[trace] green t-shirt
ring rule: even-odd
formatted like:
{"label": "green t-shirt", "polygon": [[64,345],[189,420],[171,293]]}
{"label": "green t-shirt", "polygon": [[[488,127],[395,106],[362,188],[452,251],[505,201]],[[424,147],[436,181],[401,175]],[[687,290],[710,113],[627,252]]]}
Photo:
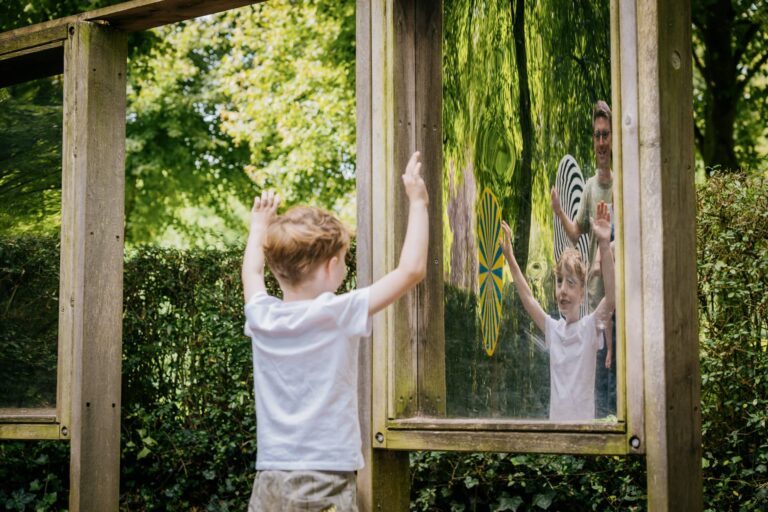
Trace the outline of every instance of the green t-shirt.
{"label": "green t-shirt", "polygon": [[574,221],[579,227],[582,233],[588,235],[587,288],[588,312],[593,312],[604,295],[604,289],[602,275],[599,268],[593,268],[597,254],[598,244],[596,237],[592,237],[592,232],[590,219],[595,219],[597,206],[601,200],[610,206],[612,216],[612,201],[613,197],[612,190],[613,180],[605,184],[598,181],[598,176],[596,175],[587,180],[576,217]]}

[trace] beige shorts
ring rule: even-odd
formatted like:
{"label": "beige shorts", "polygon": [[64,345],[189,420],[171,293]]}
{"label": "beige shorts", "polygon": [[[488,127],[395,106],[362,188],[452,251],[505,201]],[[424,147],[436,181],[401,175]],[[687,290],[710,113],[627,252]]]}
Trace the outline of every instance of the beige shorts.
{"label": "beige shorts", "polygon": [[267,470],[257,472],[247,512],[357,512],[356,493],[356,477],[354,472],[308,471],[288,471]]}

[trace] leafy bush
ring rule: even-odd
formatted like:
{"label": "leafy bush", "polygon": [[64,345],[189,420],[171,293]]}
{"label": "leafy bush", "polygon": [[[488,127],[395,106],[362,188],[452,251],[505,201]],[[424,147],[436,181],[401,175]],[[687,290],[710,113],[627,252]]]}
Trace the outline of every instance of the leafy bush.
{"label": "leafy bush", "polygon": [[[125,262],[123,343],[121,505],[124,510],[166,510],[170,502],[176,510],[241,510],[248,499],[255,470],[255,414],[253,401],[250,341],[243,335],[242,292],[239,275],[242,249],[181,251],[145,247],[134,252]],[[0,263],[3,305],[20,303],[19,307],[2,309],[16,312],[10,321],[6,314],[0,334],[12,342],[20,324],[35,326],[37,338],[26,340],[26,347],[46,346],[57,337],[58,243],[55,239],[0,239]],[[11,510],[61,510],[68,506],[69,444],[65,442],[0,442],[0,508]],[[3,383],[34,390],[35,375],[18,379],[19,366],[11,361],[3,369]],[[277,294],[277,283],[268,273],[266,286]]]}
{"label": "leafy bush", "polygon": [[586,457],[543,455],[520,455],[501,453],[475,453],[467,454],[436,452],[411,453],[411,511],[516,511],[565,510],[577,512],[584,511],[626,511],[645,510],[645,480],[644,467],[640,459],[617,457]]}
{"label": "leafy bush", "polygon": [[768,174],[763,172],[715,174],[699,190],[697,219],[698,293],[701,350],[704,487],[708,510],[768,510],[768,356]]}

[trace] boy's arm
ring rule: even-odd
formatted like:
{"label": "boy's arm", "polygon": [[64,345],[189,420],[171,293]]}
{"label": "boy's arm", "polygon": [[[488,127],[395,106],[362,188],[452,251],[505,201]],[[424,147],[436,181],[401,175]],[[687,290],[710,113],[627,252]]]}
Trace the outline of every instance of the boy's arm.
{"label": "boy's arm", "polygon": [[515,258],[511,246],[511,230],[507,223],[503,220],[502,225],[504,233],[504,237],[502,245],[502,251],[507,261],[513,276],[513,281],[526,311],[537,326],[542,332],[545,332],[546,318],[547,316],[543,309],[533,295]]}
{"label": "boy's arm", "polygon": [[244,297],[246,303],[256,292],[266,291],[264,276],[265,259],[263,249],[264,240],[268,226],[274,216],[281,198],[272,191],[263,191],[260,197],[256,195],[251,213],[251,222],[249,235],[243,259],[242,274]]}
{"label": "boy's arm", "polygon": [[607,205],[601,201],[597,207],[597,219],[592,220],[592,229],[594,234],[598,240],[598,245],[600,253],[600,263],[604,286],[605,294],[598,305],[595,311],[597,323],[606,326],[610,325],[609,322],[615,307],[615,274],[613,257],[610,246],[610,215]]}
{"label": "boy's arm", "polygon": [[370,286],[369,297],[369,315],[376,313],[392,303],[421,281],[426,275],[428,240],[428,196],[424,182],[420,174],[421,165],[419,151],[413,153],[402,177],[404,186],[409,199],[409,210],[406,234],[397,268],[385,275]]}
{"label": "boy's arm", "polygon": [[551,192],[551,203],[554,214],[561,222],[568,237],[574,245],[576,244],[580,235],[582,234],[580,226],[569,218],[562,209],[558,192],[553,186]]}

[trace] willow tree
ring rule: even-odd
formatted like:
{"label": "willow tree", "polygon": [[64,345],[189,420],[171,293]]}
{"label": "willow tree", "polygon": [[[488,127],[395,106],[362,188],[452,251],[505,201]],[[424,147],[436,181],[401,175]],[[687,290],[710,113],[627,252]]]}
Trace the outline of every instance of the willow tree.
{"label": "willow tree", "polygon": [[[449,210],[449,224],[446,228],[446,270],[470,272],[477,270],[452,261],[459,256],[470,260],[474,248],[452,223],[452,210],[475,208],[463,184],[471,182],[478,193],[488,186],[498,197],[505,219],[514,227],[516,254],[523,265],[531,258],[548,262],[552,253],[549,189],[555,175],[557,163],[567,153],[574,155],[588,176],[592,173],[591,106],[598,99],[610,100],[610,42],[609,5],[607,1],[578,2],[575,6],[552,0],[533,2],[521,0],[454,0],[445,2],[443,53],[444,198]],[[471,281],[448,274],[447,278],[452,284]],[[532,227],[539,236],[532,246]],[[461,251],[452,245],[463,243]]]}

